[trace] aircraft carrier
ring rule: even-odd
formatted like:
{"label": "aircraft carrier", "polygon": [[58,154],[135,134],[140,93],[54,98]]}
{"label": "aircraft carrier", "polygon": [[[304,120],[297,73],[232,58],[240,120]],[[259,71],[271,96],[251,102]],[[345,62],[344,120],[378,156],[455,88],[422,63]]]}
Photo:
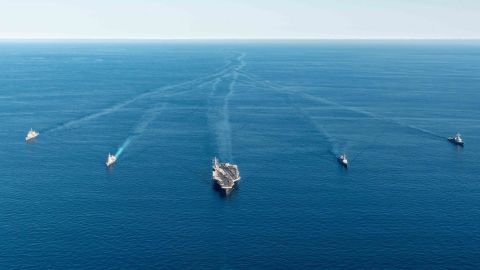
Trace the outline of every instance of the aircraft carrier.
{"label": "aircraft carrier", "polygon": [[220,163],[216,157],[213,159],[212,172],[212,177],[221,188],[227,193],[228,193],[232,190],[234,186],[236,181],[240,180],[241,178],[239,174],[238,166],[228,163]]}

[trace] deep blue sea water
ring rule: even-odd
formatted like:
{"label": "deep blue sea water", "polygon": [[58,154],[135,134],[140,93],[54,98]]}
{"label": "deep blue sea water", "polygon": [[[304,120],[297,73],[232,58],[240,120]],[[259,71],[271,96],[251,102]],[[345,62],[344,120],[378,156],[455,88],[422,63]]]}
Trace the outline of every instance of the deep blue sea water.
{"label": "deep blue sea water", "polygon": [[[480,269],[480,41],[461,41],[195,42],[12,42],[0,42],[0,269],[414,269]],[[230,196],[223,196],[211,181],[211,160],[214,156],[238,164],[242,178]],[[458,131],[462,133],[466,142],[464,149],[453,145],[444,139]],[[346,170],[337,163],[335,156],[344,152],[350,156],[351,167]],[[24,138],[30,127],[42,132],[36,140],[25,144]],[[106,155],[121,152],[113,168],[105,169]]]}

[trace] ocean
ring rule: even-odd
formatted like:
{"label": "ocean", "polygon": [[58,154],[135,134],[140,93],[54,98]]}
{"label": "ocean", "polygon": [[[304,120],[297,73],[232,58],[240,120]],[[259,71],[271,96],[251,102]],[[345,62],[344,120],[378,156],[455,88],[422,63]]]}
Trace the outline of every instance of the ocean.
{"label": "ocean", "polygon": [[[479,269],[480,262],[480,41],[357,41],[2,41],[0,48],[0,269],[453,269]],[[227,197],[211,180],[211,163],[215,155],[223,161],[237,164],[242,178]],[[445,139],[458,131],[464,136],[465,147],[454,146]],[[26,143],[24,138],[30,127],[41,132],[39,137]],[[346,170],[335,159],[342,153],[348,154],[350,165]],[[108,153],[117,154],[117,162],[108,170],[104,164]]]}

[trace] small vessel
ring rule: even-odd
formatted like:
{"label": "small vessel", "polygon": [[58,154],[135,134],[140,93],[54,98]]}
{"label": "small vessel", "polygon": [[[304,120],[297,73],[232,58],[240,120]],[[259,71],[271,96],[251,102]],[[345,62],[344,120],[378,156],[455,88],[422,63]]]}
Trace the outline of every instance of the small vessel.
{"label": "small vessel", "polygon": [[227,163],[220,163],[216,157],[213,159],[212,172],[212,177],[221,188],[227,193],[228,193],[233,189],[235,182],[241,179],[239,173],[238,166],[233,164]]}
{"label": "small vessel", "polygon": [[462,146],[464,145],[464,141],[460,134],[461,133],[456,133],[456,135],[452,137],[448,137],[448,140],[453,143],[457,145],[461,145]]}
{"label": "small vessel", "polygon": [[348,167],[348,160],[346,154],[343,154],[338,157],[337,158],[337,159],[342,166],[347,167]]}
{"label": "small vessel", "polygon": [[35,138],[39,135],[39,132],[35,131],[31,128],[29,132],[28,132],[26,137],[25,140],[26,141],[28,141]]}
{"label": "small vessel", "polygon": [[115,155],[111,155],[109,152],[108,157],[106,162],[106,166],[109,167],[114,163],[115,163],[117,158],[116,159]]}

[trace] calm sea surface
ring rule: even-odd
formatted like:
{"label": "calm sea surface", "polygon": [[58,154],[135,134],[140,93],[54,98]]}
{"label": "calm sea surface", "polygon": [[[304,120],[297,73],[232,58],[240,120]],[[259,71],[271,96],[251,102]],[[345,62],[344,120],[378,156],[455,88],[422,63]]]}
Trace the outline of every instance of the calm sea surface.
{"label": "calm sea surface", "polygon": [[[306,269],[329,268],[370,269],[480,268],[480,42],[437,41],[387,42],[325,42],[215,42],[89,42],[2,42],[0,49],[0,269]],[[230,196],[224,196],[211,181],[211,161],[214,156],[238,164],[242,178]],[[466,141],[464,148],[457,147],[444,139],[458,131]],[[335,156],[342,153],[349,155],[351,166],[346,170],[337,163]],[[110,170],[104,167],[108,152],[117,153],[118,161]],[[23,139],[30,128],[41,131],[40,137],[28,143]]]}

